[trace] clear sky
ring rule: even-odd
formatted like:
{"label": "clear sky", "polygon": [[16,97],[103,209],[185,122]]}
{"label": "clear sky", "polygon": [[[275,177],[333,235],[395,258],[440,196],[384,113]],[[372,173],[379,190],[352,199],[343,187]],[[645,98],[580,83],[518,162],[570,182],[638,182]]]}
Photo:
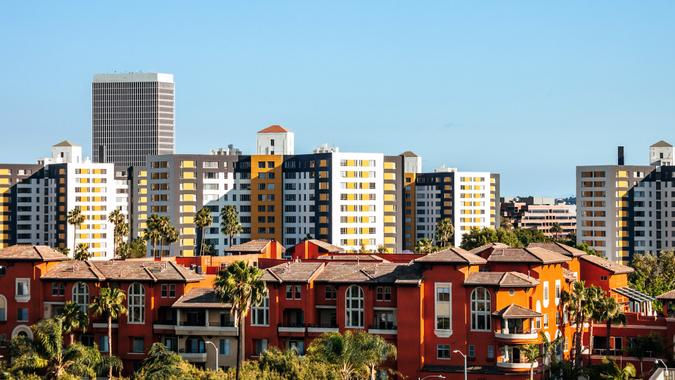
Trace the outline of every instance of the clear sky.
{"label": "clear sky", "polygon": [[249,153],[255,148],[255,132],[271,124],[281,124],[296,132],[296,152],[304,153],[323,143],[339,146],[342,151],[374,151],[396,154],[409,149],[423,156],[425,171],[444,164],[464,170],[494,171],[502,174],[502,194],[574,195],[575,165],[613,163],[617,144],[626,145],[628,163],[646,163],[649,144],[663,138],[675,144],[675,1],[666,1],[374,1],[127,1],[19,1],[0,4],[0,128],[3,138],[0,162],[30,162],[48,154],[50,145],[66,138],[83,145],[89,155],[91,135],[90,84],[93,74],[103,72],[154,71],[174,73],[176,82],[177,153],[200,153],[232,143]]}

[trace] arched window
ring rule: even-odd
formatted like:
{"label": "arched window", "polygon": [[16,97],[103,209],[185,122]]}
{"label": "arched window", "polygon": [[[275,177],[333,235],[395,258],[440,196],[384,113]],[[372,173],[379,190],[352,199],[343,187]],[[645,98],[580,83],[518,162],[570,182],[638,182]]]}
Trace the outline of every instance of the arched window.
{"label": "arched window", "polygon": [[346,327],[353,328],[364,328],[364,292],[362,288],[353,284],[346,290]]}
{"label": "arched window", "polygon": [[488,290],[479,286],[471,292],[471,330],[488,331],[491,327],[491,307],[490,294]]}
{"label": "arched window", "polygon": [[129,286],[128,293],[128,323],[144,323],[145,319],[145,291],[143,287],[140,283],[134,282]]}
{"label": "arched window", "polygon": [[0,321],[6,321],[7,319],[7,301],[5,296],[4,295],[0,295]]}
{"label": "arched window", "polygon": [[87,284],[83,282],[78,282],[73,286],[72,293],[72,301],[78,305],[85,313],[89,303],[89,289]]}

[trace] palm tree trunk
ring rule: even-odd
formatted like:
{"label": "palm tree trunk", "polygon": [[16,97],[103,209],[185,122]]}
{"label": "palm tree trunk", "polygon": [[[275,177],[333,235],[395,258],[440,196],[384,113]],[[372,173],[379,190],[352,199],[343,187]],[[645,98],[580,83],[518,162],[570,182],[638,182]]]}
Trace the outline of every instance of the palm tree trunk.
{"label": "palm tree trunk", "polygon": [[591,357],[593,353],[593,346],[594,346],[593,342],[594,336],[594,331],[593,322],[591,319],[589,322],[589,349],[588,364],[590,367],[591,363]]}
{"label": "palm tree trunk", "polygon": [[71,332],[69,335],[71,336],[69,336],[70,340],[70,345],[73,345],[74,343],[74,333]]}
{"label": "palm tree trunk", "polygon": [[531,363],[530,372],[530,380],[534,380],[534,362]]}
{"label": "palm tree trunk", "polygon": [[611,335],[610,333],[611,329],[611,321],[612,320],[608,319],[606,325],[606,327],[607,347],[606,347],[608,352],[607,355],[609,355],[609,350],[611,350],[611,343],[610,345]]}
{"label": "palm tree trunk", "polygon": [[237,348],[236,371],[236,380],[240,380],[240,372],[241,366],[243,362],[244,346],[243,328],[244,322],[243,313],[237,311],[238,327],[238,337]]}
{"label": "palm tree trunk", "polygon": [[233,240],[233,234],[229,234],[229,247],[232,247],[233,243],[232,238]]}
{"label": "palm tree trunk", "polygon": [[202,256],[204,255],[204,227],[201,227],[201,235],[200,244],[199,255]]}
{"label": "palm tree trunk", "polygon": [[[111,315],[108,315],[108,354],[109,358],[112,358],[112,319]],[[113,373],[112,365],[112,361],[110,361],[108,371],[108,379],[112,379],[112,371]]]}

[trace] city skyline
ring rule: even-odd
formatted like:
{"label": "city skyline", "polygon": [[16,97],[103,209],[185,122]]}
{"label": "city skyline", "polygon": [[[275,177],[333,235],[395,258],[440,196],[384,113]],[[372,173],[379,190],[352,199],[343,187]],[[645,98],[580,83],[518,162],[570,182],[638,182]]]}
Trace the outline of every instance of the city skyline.
{"label": "city skyline", "polygon": [[[668,67],[675,53],[669,43],[675,32],[667,17],[674,5],[654,2],[649,8],[621,2],[610,7],[575,3],[551,8],[531,2],[527,8],[498,4],[480,7],[452,4],[392,8],[352,3],[327,7],[271,4],[266,7],[236,4],[227,8],[169,4],[158,9],[144,3],[132,16],[121,7],[105,10],[116,27],[115,35],[104,32],[114,24],[97,25],[85,15],[104,11],[105,5],[81,4],[65,18],[53,19],[50,4],[33,9],[21,5],[9,6],[0,18],[0,32],[10,37],[5,51],[17,58],[0,63],[4,89],[0,91],[0,125],[15,141],[26,141],[25,134],[31,135],[31,144],[11,144],[0,153],[2,162],[33,162],[43,147],[66,138],[84,146],[88,157],[91,125],[90,82],[95,73],[151,71],[174,73],[176,79],[176,153],[205,153],[214,148],[233,144],[246,152],[255,151],[251,133],[272,124],[281,124],[297,133],[297,152],[308,152],[323,143],[339,146],[343,151],[397,154],[411,149],[424,157],[427,170],[443,165],[501,173],[504,195],[573,196],[575,165],[614,163],[616,145],[626,145],[627,163],[646,164],[642,148],[662,139],[673,142],[673,76]],[[174,31],[156,27],[168,20],[179,26]],[[25,37],[35,37],[33,44],[24,44]],[[31,31],[24,35],[24,25],[34,25]],[[143,17],[153,11],[162,17]]]}

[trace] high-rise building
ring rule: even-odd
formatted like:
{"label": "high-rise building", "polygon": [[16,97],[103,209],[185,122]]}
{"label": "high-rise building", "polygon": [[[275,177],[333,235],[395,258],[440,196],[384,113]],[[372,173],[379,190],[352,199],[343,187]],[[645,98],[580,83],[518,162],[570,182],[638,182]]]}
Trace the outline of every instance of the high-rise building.
{"label": "high-rise building", "polygon": [[675,168],[672,164],[673,148],[668,142],[660,141],[650,147],[649,161],[651,165],[625,165],[623,154],[623,147],[619,147],[617,165],[577,166],[577,241],[588,245],[612,261],[630,262],[632,254],[647,252],[655,253],[675,249]]}
{"label": "high-rise building", "polygon": [[114,163],[116,167],[126,170],[129,166],[146,164],[146,156],[150,155],[173,154],[175,149],[174,140],[174,117],[175,103],[174,80],[172,74],[152,73],[128,73],[124,74],[99,74],[94,76],[92,87],[92,149],[93,161],[99,163]]}

